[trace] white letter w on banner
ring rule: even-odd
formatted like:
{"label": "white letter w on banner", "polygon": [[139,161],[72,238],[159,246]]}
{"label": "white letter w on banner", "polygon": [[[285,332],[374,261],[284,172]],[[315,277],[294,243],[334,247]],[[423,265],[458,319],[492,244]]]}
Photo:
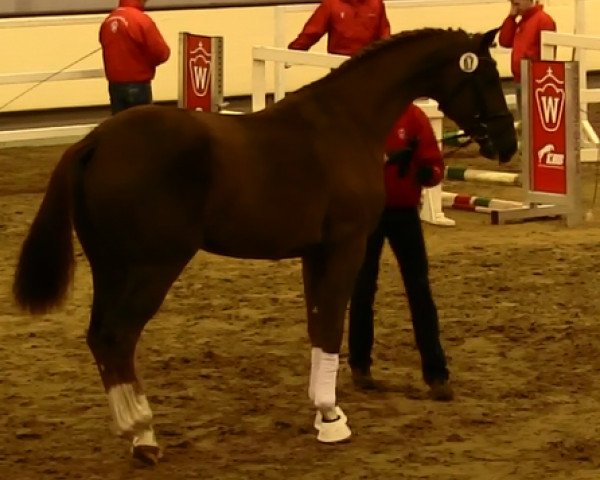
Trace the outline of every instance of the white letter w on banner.
{"label": "white letter w on banner", "polygon": [[544,118],[544,122],[546,125],[550,124],[555,125],[558,119],[559,98],[552,96],[541,96],[542,107]]}
{"label": "white letter w on banner", "polygon": [[207,80],[208,68],[196,65],[194,65],[193,68],[194,85],[196,91],[202,91],[205,89]]}

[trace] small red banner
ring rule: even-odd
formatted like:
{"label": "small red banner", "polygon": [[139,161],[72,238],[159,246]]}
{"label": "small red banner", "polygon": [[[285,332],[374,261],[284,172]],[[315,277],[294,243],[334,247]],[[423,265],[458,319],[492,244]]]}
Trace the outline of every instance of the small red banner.
{"label": "small red banner", "polygon": [[212,58],[212,37],[190,34],[185,34],[183,44],[183,87],[184,91],[183,102],[183,108],[195,110],[211,111],[212,97],[212,69],[213,65]]}
{"label": "small red banner", "polygon": [[531,186],[533,191],[556,194],[566,194],[567,186],[566,153],[565,92],[565,66],[564,62],[546,61],[531,62],[530,89],[530,116],[532,136],[531,143]]}

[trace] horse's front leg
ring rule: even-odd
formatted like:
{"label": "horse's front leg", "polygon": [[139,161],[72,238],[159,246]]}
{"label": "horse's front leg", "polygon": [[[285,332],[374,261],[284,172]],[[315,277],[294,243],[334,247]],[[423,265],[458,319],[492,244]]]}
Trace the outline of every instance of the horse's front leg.
{"label": "horse's front leg", "polygon": [[312,346],[311,355],[311,368],[309,384],[309,397],[314,403],[317,409],[314,425],[318,432],[317,439],[322,442],[333,443],[348,439],[352,433],[347,425],[347,418],[336,402],[336,392],[337,374],[339,367],[339,354],[342,340],[345,312],[359,268],[363,260],[366,238],[356,238],[345,243],[323,246],[303,257],[303,274],[308,323],[308,331]]}

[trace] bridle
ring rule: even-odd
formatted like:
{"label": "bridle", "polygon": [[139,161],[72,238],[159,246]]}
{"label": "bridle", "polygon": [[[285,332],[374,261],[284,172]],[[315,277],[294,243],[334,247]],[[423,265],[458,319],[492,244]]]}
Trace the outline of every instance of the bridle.
{"label": "bridle", "polygon": [[439,107],[442,111],[446,111],[445,106],[454,101],[458,100],[461,92],[468,88],[473,91],[476,97],[476,101],[481,107],[464,126],[465,131],[464,136],[467,136],[481,145],[493,145],[489,136],[488,125],[492,122],[503,119],[512,121],[512,116],[508,110],[501,113],[487,112],[481,75],[476,72],[486,64],[495,64],[494,60],[490,57],[477,55],[479,64],[472,72],[464,71],[463,77],[447,96],[450,101],[444,102],[438,101]]}

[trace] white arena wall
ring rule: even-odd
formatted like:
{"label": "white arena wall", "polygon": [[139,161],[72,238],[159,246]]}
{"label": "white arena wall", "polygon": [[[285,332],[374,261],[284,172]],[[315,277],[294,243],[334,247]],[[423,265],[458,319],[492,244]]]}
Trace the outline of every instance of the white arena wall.
{"label": "white arena wall", "polygon": [[[251,48],[259,45],[274,46],[275,27],[274,16],[275,7],[253,7],[192,10],[151,13],[172,49],[172,59],[159,68],[154,84],[155,101],[173,101],[177,98],[178,34],[182,31],[224,37],[225,96],[251,95]],[[102,15],[66,17],[64,24],[50,26],[42,24],[52,18],[40,19],[0,19],[0,43],[3,47],[0,75],[41,72],[55,72],[99,47],[97,37]],[[470,31],[482,31],[499,26],[509,8],[508,0],[483,0],[478,4],[463,4],[468,0],[457,0],[453,6],[412,6],[408,8],[392,8],[401,1],[390,2],[388,12],[393,32],[422,27],[460,27]],[[3,112],[109,104],[104,78],[92,79],[50,82],[40,86],[7,107]],[[574,0],[545,0],[546,9],[557,21],[559,32],[573,33],[575,21]],[[286,78],[287,89],[295,89],[324,74],[323,70],[306,67],[291,68]],[[288,42],[295,36],[314,7],[309,10],[285,14],[285,35]],[[600,23],[591,20],[600,17],[600,0],[586,0],[585,33],[600,34]],[[0,105],[4,104],[33,84],[7,85],[0,84]],[[72,70],[99,69],[102,65],[100,51],[75,66]],[[504,51],[497,54],[501,75],[510,77],[508,53]],[[600,52],[590,52],[587,58],[589,69],[600,70]],[[566,49],[558,52],[559,59],[570,59],[571,52]],[[324,51],[324,40],[312,50]],[[412,4],[416,0],[404,0]],[[267,75],[271,83],[272,75]]]}

